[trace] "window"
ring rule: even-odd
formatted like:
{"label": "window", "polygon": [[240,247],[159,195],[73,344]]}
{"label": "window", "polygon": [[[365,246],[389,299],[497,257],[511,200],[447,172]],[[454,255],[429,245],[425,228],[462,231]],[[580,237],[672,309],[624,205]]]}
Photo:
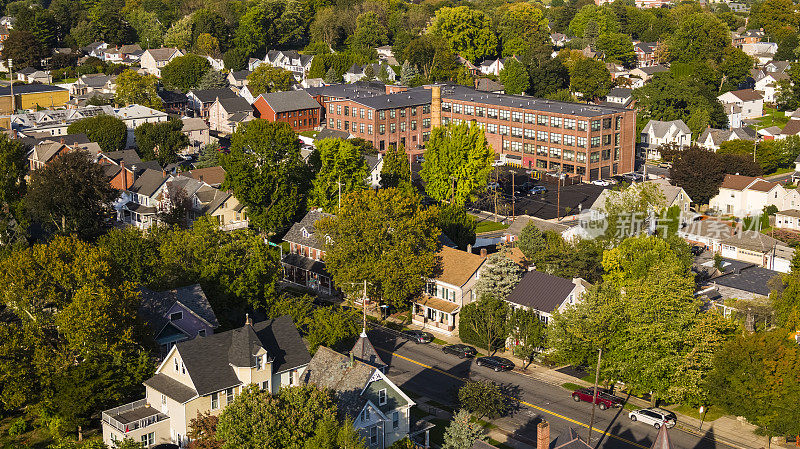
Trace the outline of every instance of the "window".
{"label": "window", "polygon": [[174,358],[174,366],[175,372],[179,372],[179,362],[178,358]]}
{"label": "window", "polygon": [[391,123],[390,126],[390,133],[395,133],[396,131],[396,123]]}
{"label": "window", "polygon": [[488,123],[487,126],[487,132],[491,134],[497,134],[498,125],[492,123]]}
{"label": "window", "polygon": [[547,142],[548,140],[548,133],[545,131],[537,131],[537,139],[538,141]]}
{"label": "window", "polygon": [[498,110],[496,109],[488,109],[487,114],[488,118],[495,118],[495,120],[498,116]]}
{"label": "window", "polygon": [[[335,112],[335,108],[334,105],[330,104],[328,109],[329,111],[329,113],[333,114]],[[280,113],[279,112],[278,117],[280,117]]]}
{"label": "window", "polygon": [[538,159],[536,162],[536,167],[538,168],[547,169],[547,162],[546,160]]}
{"label": "window", "polygon": [[536,150],[537,155],[542,156],[547,156],[548,152],[548,148],[545,146],[537,145]]}
{"label": "window", "polygon": [[576,139],[578,147],[585,148],[587,144],[587,138],[578,136]]}
{"label": "window", "polygon": [[347,116],[349,115],[349,106],[345,105],[344,108],[344,115]]}
{"label": "window", "polygon": [[571,119],[568,118],[564,119],[563,124],[564,129],[575,129],[576,122],[575,119]]}
{"label": "window", "polygon": [[454,125],[458,125],[462,123],[463,120],[458,118],[454,118],[453,117],[452,122]]}
{"label": "window", "polygon": [[577,129],[580,131],[586,131],[587,129],[587,122],[585,121],[578,121],[577,124]]}
{"label": "window", "polygon": [[606,130],[611,129],[612,125],[612,117],[602,118],[602,125],[604,130]]}
{"label": "window", "polygon": [[366,109],[363,108],[359,109],[359,116],[362,120],[364,118],[365,114],[365,110]]}
{"label": "window", "polygon": [[393,429],[397,429],[399,426],[399,412],[395,411],[394,413],[393,411],[392,417]]}
{"label": "window", "polygon": [[341,129],[341,120],[336,120],[336,127],[337,129]]}
{"label": "window", "polygon": [[430,131],[426,131],[422,133],[422,140],[423,142],[427,142],[430,138]]}
{"label": "window", "polygon": [[425,114],[430,113],[430,106],[428,103],[427,105],[423,105],[422,109],[422,113]]}
{"label": "window", "polygon": [[332,128],[336,125],[334,125],[334,120],[331,116],[331,118],[329,118],[329,127]]}
{"label": "window", "polygon": [[165,405],[166,403],[166,395],[162,394],[161,395],[161,401],[162,405]]}
{"label": "window", "polygon": [[461,114],[463,109],[463,105],[459,103],[455,103],[454,105],[453,103],[452,109],[453,113],[456,113]]}
{"label": "window", "polygon": [[367,133],[368,135],[372,135],[373,133],[373,125],[371,124],[370,123],[367,127]]}
{"label": "window", "polygon": [[214,410],[219,409],[219,394],[217,393],[212,393],[211,396],[211,409]]}
{"label": "window", "polygon": [[370,411],[368,407],[366,407],[362,410],[361,417],[361,421],[364,422],[368,422],[370,419]]}
{"label": "window", "polygon": [[370,445],[376,445],[378,442],[378,437],[377,426],[373,426],[369,428],[370,440]]}
{"label": "window", "polygon": [[170,321],[175,321],[182,320],[183,316],[181,311],[178,312],[175,312],[170,314]]}
{"label": "window", "polygon": [[154,437],[154,432],[150,432],[141,436],[141,442],[143,446],[148,447],[154,445],[155,440]]}
{"label": "window", "polygon": [[406,122],[400,122],[400,130],[401,132],[405,132],[406,130]]}
{"label": "window", "polygon": [[349,130],[349,123],[348,121],[344,121],[344,129],[345,131]]}
{"label": "window", "polygon": [[385,110],[381,110],[380,112],[379,110],[379,119],[384,120],[386,117]]}
{"label": "window", "polygon": [[226,393],[226,404],[231,404],[234,400],[234,388],[228,388],[225,393]]}
{"label": "window", "polygon": [[522,122],[523,113],[518,111],[512,111],[511,115],[512,121],[517,122]]}
{"label": "window", "polygon": [[555,171],[560,171],[561,167],[561,164],[557,162],[550,161],[549,164],[549,169]]}
{"label": "window", "polygon": [[605,161],[610,160],[611,156],[611,149],[603,149],[602,152],[602,157],[603,161]]}
{"label": "window", "polygon": [[[511,151],[518,152],[522,152],[523,147],[522,142],[516,141],[512,141],[511,144]],[[455,298],[452,299],[455,300]]]}
{"label": "window", "polygon": [[367,118],[370,120],[374,119],[373,118],[373,112],[372,110],[368,110],[367,113]]}
{"label": "window", "polygon": [[531,113],[525,113],[524,116],[526,125],[527,124],[533,124],[535,121],[535,115]]}
{"label": "window", "polygon": [[615,133],[614,136],[614,144],[615,146],[619,146],[621,141],[620,137],[620,133]]}
{"label": "window", "polygon": [[534,154],[535,152],[535,145],[531,143],[525,143],[524,146],[524,152],[530,154]]}
{"label": "window", "polygon": [[342,113],[342,107],[341,105],[337,105],[337,114],[341,115]]}
{"label": "window", "polygon": [[612,136],[609,134],[607,135],[603,135],[602,138],[602,142],[603,146],[610,145],[611,143]]}
{"label": "window", "polygon": [[535,139],[535,131],[532,129],[527,129],[527,127],[524,131],[524,135],[526,139],[531,139],[531,140]]}
{"label": "window", "polygon": [[441,105],[442,111],[446,112],[450,112],[451,110],[451,103],[447,102],[443,102]]}
{"label": "window", "polygon": [[417,128],[417,122],[416,120],[412,120],[410,124],[411,130],[416,130]]}
{"label": "window", "polygon": [[560,144],[561,142],[561,134],[551,132],[550,135],[550,141],[553,143]]}
{"label": "window", "polygon": [[576,161],[580,163],[585,163],[586,161],[586,153],[584,152],[576,152]]}
{"label": "window", "polygon": [[261,370],[263,366],[263,357],[261,356],[256,356],[255,358],[256,370]]}
{"label": "window", "polygon": [[413,116],[417,115],[417,107],[411,107],[410,109],[412,117]]}
{"label": "window", "polygon": [[385,388],[378,391],[378,405],[385,405],[387,402],[387,393]]}
{"label": "window", "polygon": [[365,131],[365,125],[364,123],[360,123],[359,126],[359,131],[362,135]]}
{"label": "window", "polygon": [[505,125],[500,125],[499,128],[499,134],[506,136],[509,134],[509,127]]}
{"label": "window", "polygon": [[564,150],[563,153],[563,159],[567,161],[573,161],[575,156],[573,155],[576,153],[572,150]]}
{"label": "window", "polygon": [[403,108],[399,110],[400,114],[400,117],[406,117],[406,108]]}
{"label": "window", "polygon": [[600,136],[595,136],[591,138],[591,147],[599,147],[600,145],[600,140],[601,140]]}
{"label": "window", "polygon": [[479,117],[484,117],[486,114],[486,108],[482,107],[476,107],[475,110],[475,115]]}
{"label": "window", "polygon": [[379,127],[379,134],[383,135],[384,133],[385,135],[385,126],[384,124],[380,124]]}
{"label": "window", "polygon": [[563,135],[563,141],[564,145],[569,146],[574,146],[575,144],[575,136],[571,135]]}
{"label": "window", "polygon": [[561,157],[561,150],[560,148],[552,147],[550,149],[550,157],[560,159]]}
{"label": "window", "polygon": [[448,126],[449,125],[451,121],[450,117],[443,117],[442,119],[442,123],[444,126]]}
{"label": "window", "polygon": [[289,378],[288,385],[294,385],[295,383],[296,371],[295,369],[288,371]]}
{"label": "window", "polygon": [[616,116],[615,119],[615,130],[619,130],[621,127],[621,125],[623,117],[621,116]]}
{"label": "window", "polygon": [[472,105],[465,105],[464,108],[464,114],[469,115],[473,115],[475,107]]}
{"label": "window", "polygon": [[511,130],[511,135],[514,137],[522,137],[523,133],[523,132],[522,128],[512,127]]}
{"label": "window", "polygon": [[425,118],[422,120],[422,124],[423,128],[430,128],[430,124],[431,122],[430,118]]}
{"label": "window", "polygon": [[600,153],[598,152],[592,152],[590,155],[590,162],[593,163],[599,162],[600,157]]}
{"label": "window", "polygon": [[600,120],[592,120],[591,123],[591,131],[599,131],[601,128],[601,124]]}
{"label": "window", "polygon": [[560,117],[551,117],[551,126],[553,127],[560,128],[562,123],[562,118]]}
{"label": "window", "polygon": [[269,389],[269,381],[263,381],[261,384],[261,390],[264,391],[268,391]]}
{"label": "window", "polygon": [[394,119],[395,117],[396,119],[396,111],[395,109],[391,109],[390,112],[390,118]]}
{"label": "window", "polygon": [[538,125],[543,126],[547,126],[549,119],[549,117],[544,115],[540,115],[537,117]]}
{"label": "window", "polygon": [[202,329],[198,331],[198,336],[203,337],[207,336],[206,335],[206,330],[204,329]]}

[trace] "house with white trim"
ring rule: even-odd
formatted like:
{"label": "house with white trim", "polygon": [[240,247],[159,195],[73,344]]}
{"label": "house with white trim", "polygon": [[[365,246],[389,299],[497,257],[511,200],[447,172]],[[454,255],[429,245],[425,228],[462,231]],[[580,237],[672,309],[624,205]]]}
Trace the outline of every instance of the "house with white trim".
{"label": "house with white trim", "polygon": [[743,89],[741,90],[727,92],[718,96],[717,99],[724,105],[732,104],[741,108],[741,118],[744,119],[758,118],[763,116],[763,108],[764,98],[762,94],[752,89]]}

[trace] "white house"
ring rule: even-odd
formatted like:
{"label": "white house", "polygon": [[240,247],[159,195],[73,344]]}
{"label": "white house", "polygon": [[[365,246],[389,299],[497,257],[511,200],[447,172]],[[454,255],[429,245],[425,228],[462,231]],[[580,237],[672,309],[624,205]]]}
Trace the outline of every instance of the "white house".
{"label": "white house", "polygon": [[176,48],[159,48],[145,50],[140,59],[140,67],[147,72],[156,76],[161,77],[161,69],[174,59],[185,54]]}
{"label": "white house", "polygon": [[792,202],[792,196],[781,184],[768,181],[762,178],[727,174],[719,188],[719,193],[709,200],[709,207],[723,214],[742,217],[761,214],[765,206],[774,205],[779,209],[784,209],[787,201]]}
{"label": "white house", "polygon": [[779,81],[790,80],[787,74],[780,72],[776,72],[774,73],[767,73],[766,75],[755,81],[755,90],[763,95],[764,101],[768,103],[774,103]]}
{"label": "white house", "polygon": [[776,212],[775,217],[775,227],[777,228],[794,230],[795,231],[800,231],[800,210],[796,209],[789,209]]}
{"label": "white house", "polygon": [[647,147],[647,159],[660,159],[659,146],[667,144],[673,144],[681,147],[688,146],[691,142],[691,131],[688,127],[682,120],[665,121],[651,120],[647,123],[642,131],[641,139],[641,143]]}
{"label": "white house", "polygon": [[726,130],[711,128],[706,128],[697,139],[697,144],[702,147],[716,151],[720,148],[720,145],[724,142],[735,140],[740,140],[755,141],[757,136],[756,131],[749,127],[743,128],[734,128]]}
{"label": "white house", "polygon": [[728,126],[731,128],[738,128],[742,127],[742,108],[734,104],[723,104],[723,108],[728,119]]}
{"label": "white house", "polygon": [[383,156],[379,153],[376,155],[369,155],[365,156],[365,160],[367,164],[368,169],[370,173],[367,182],[371,187],[376,188],[380,186],[381,176],[381,171],[383,167],[384,161]]}
{"label": "white house", "polygon": [[248,70],[253,71],[261,64],[267,64],[276,67],[280,67],[293,73],[297,81],[302,81],[305,77],[306,73],[310,70],[314,55],[303,55],[295,50],[282,51],[278,50],[268,50],[263,60],[255,59],[251,59],[248,65]]}
{"label": "white house", "polygon": [[115,115],[125,123],[128,129],[128,133],[126,146],[133,146],[135,143],[134,129],[138,126],[145,123],[159,123],[168,121],[169,117],[167,113],[151,108],[136,104],[132,104],[121,108],[115,109]]}
{"label": "white house", "polygon": [[764,97],[759,93],[752,89],[743,89],[741,90],[727,92],[717,97],[720,102],[724,105],[732,104],[741,107],[741,119],[746,119],[755,118],[763,116],[763,105]]}

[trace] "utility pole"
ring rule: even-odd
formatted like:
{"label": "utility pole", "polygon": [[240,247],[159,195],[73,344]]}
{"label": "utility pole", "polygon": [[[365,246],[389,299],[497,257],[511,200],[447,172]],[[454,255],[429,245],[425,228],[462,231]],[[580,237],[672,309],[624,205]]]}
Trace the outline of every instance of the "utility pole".
{"label": "utility pole", "polygon": [[341,206],[341,187],[340,176],[338,180],[337,179],[338,193],[338,205],[337,212],[340,210]]}
{"label": "utility pole", "polygon": [[560,196],[561,178],[561,174],[559,171],[557,178],[557,221],[560,221]]}
{"label": "utility pole", "polygon": [[367,322],[367,310],[366,306],[367,300],[367,282],[365,278],[364,283],[364,289],[362,302],[363,310],[363,326],[364,332],[366,332]]}
{"label": "utility pole", "polygon": [[499,176],[497,167],[494,168],[495,178],[494,200],[494,219],[496,223],[498,221],[497,212],[497,205],[499,185],[499,180],[498,178]]}
{"label": "utility pole", "polygon": [[509,170],[512,175],[512,220],[515,219],[515,177],[516,171],[514,170]]}
{"label": "utility pole", "polygon": [[587,440],[587,445],[591,446],[591,442],[592,436],[596,405],[597,405],[598,388],[600,367],[602,352],[602,348],[599,348],[598,359],[596,370],[596,375],[593,396],[593,403],[591,417],[589,427],[588,439]]}

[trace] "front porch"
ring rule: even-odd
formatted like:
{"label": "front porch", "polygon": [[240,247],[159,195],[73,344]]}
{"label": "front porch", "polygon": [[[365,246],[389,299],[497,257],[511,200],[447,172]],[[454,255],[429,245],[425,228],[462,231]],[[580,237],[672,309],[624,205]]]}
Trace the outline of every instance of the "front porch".
{"label": "front porch", "polygon": [[140,400],[101,412],[101,417],[104,442],[111,447],[115,447],[118,442],[126,438],[130,438],[136,442],[141,443],[143,447],[149,447],[165,443],[171,443],[169,417],[165,414],[155,409],[148,404],[145,398]]}
{"label": "front porch", "polygon": [[329,273],[325,269],[325,263],[299,254],[290,253],[285,255],[281,262],[284,269],[284,280],[291,283],[307,288],[324,295],[333,296],[338,294]]}
{"label": "front porch", "polygon": [[457,320],[457,312],[461,309],[458,304],[439,298],[423,295],[423,297],[415,302],[412,309],[412,323],[419,325],[427,330],[431,330],[449,335],[453,335],[456,330]]}
{"label": "front porch", "polygon": [[118,212],[118,220],[126,224],[135,226],[141,229],[146,229],[150,227],[155,220],[157,211],[156,208],[144,206],[133,202],[128,202],[121,207]]}

